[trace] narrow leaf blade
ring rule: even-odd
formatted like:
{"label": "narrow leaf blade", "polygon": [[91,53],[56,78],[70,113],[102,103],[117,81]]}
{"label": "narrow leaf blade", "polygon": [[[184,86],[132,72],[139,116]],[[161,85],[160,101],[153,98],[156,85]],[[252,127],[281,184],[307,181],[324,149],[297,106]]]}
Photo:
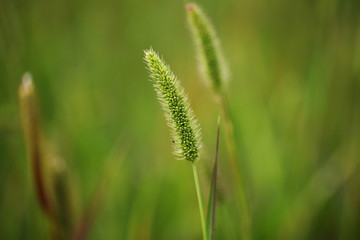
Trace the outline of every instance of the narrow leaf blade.
{"label": "narrow leaf blade", "polygon": [[219,145],[220,131],[220,117],[218,118],[217,135],[216,140],[215,159],[212,174],[209,197],[208,209],[207,218],[206,230],[207,232],[208,240],[212,240],[214,238],[215,222],[216,203],[217,187],[217,182],[218,162]]}

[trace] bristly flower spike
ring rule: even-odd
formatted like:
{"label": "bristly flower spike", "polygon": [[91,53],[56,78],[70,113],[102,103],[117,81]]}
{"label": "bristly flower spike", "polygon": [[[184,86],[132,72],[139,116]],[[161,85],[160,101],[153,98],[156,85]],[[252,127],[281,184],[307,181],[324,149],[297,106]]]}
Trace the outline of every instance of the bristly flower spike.
{"label": "bristly flower spike", "polygon": [[199,159],[200,152],[200,133],[199,126],[190,107],[190,103],[179,81],[175,76],[168,65],[166,64],[158,54],[151,49],[144,51],[144,60],[147,65],[153,85],[166,116],[167,121],[172,133],[173,141],[176,155],[182,160],[190,161],[194,163]]}
{"label": "bristly flower spike", "polygon": [[214,29],[212,25],[199,6],[194,3],[190,3],[186,5],[187,15],[191,30],[193,34],[193,38],[196,44],[197,51],[198,57],[200,64],[200,69],[205,78],[215,93],[220,94],[224,87],[226,81],[228,77],[228,73],[224,59],[220,47],[219,41],[217,37]]}

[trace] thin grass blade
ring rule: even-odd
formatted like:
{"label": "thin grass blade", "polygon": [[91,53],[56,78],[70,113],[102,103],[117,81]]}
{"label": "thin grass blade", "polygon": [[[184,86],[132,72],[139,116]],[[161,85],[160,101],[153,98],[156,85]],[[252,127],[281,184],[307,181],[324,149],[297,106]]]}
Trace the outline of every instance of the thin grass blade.
{"label": "thin grass blade", "polygon": [[216,203],[217,183],[218,162],[219,145],[220,131],[220,116],[218,119],[217,133],[216,142],[215,155],[215,159],[212,174],[211,184],[210,188],[209,199],[207,217],[206,230],[207,232],[208,240],[212,240],[214,238],[215,224]]}

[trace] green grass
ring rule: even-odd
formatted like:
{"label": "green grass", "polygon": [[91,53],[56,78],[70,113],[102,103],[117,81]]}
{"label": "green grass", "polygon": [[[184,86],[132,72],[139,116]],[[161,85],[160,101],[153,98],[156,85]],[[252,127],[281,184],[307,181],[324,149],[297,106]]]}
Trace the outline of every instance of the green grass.
{"label": "green grass", "polygon": [[[1,0],[0,8],[0,239],[49,239],[49,224],[38,203],[27,158],[21,122],[17,92],[24,72],[31,72],[36,86],[42,117],[42,133],[57,148],[73,178],[72,185],[77,189],[79,212],[85,209],[102,177],[107,158],[116,144],[116,149],[126,149],[127,157],[117,169],[118,176],[109,187],[103,188],[107,193],[89,234],[89,239],[202,239],[201,226],[189,161],[173,161],[172,145],[162,111],[150,86],[142,58],[143,50],[150,46],[164,54],[186,90],[202,129],[203,152],[197,164],[204,200],[208,195],[216,135],[216,120],[221,110],[217,107],[212,94],[199,79],[197,63],[194,57],[194,49],[188,29],[183,1],[143,1],[141,5],[133,1],[51,1],[20,1]],[[349,0],[311,1],[198,1],[216,29],[231,75],[226,90],[233,123],[239,166],[248,195],[252,224],[253,239],[359,239],[359,169],[358,165],[360,136],[359,91],[360,55],[358,2]],[[231,190],[240,186],[228,183],[232,181],[224,128],[220,137],[218,192],[215,239],[240,239],[239,215],[234,213],[235,202]],[[222,127],[225,128],[225,120],[222,116]]]}

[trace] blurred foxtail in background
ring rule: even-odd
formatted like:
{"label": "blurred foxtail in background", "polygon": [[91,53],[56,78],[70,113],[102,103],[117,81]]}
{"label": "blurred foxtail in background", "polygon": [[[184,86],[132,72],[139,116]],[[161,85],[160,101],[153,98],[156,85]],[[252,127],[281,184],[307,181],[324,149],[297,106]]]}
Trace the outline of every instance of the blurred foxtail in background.
{"label": "blurred foxtail in background", "polygon": [[199,6],[194,3],[188,3],[186,6],[188,20],[193,34],[193,39],[195,43],[197,55],[202,76],[210,86],[214,96],[214,100],[218,103],[224,117],[226,141],[228,152],[228,157],[231,165],[230,170],[232,174],[232,185],[239,185],[239,188],[232,189],[235,193],[237,203],[238,212],[241,217],[242,235],[243,239],[251,239],[251,219],[246,190],[241,171],[245,171],[243,167],[239,165],[235,135],[234,134],[234,125],[230,110],[226,92],[226,87],[228,75],[228,71],[222,52],[220,44],[215,32],[214,28]]}
{"label": "blurred foxtail in background", "polygon": [[[41,208],[46,216],[51,229],[50,235],[49,239],[60,240],[66,239],[81,240],[87,239],[99,214],[99,212],[109,192],[110,187],[117,176],[119,164],[123,158],[124,151],[124,147],[121,146],[116,156],[110,155],[111,159],[108,159],[107,165],[97,187],[95,189],[93,195],[88,202],[80,217],[78,202],[78,190],[64,159],[57,155],[55,150],[56,146],[52,146],[49,141],[45,139],[41,125],[41,116],[37,100],[35,88],[31,75],[27,72],[23,77],[19,90],[19,96],[21,113],[24,131],[26,138],[26,147],[28,152],[29,164],[38,201]],[[116,162],[113,158],[117,158]]]}
{"label": "blurred foxtail in background", "polygon": [[68,239],[72,233],[74,225],[73,221],[75,220],[72,191],[70,191],[66,169],[62,160],[58,159],[49,151],[49,147],[43,135],[41,123],[41,117],[36,95],[35,87],[30,73],[25,73],[19,89],[19,97],[21,114],[23,123],[23,127],[26,138],[26,143],[31,173],[39,204],[49,221],[52,229],[51,238],[56,239]]}

